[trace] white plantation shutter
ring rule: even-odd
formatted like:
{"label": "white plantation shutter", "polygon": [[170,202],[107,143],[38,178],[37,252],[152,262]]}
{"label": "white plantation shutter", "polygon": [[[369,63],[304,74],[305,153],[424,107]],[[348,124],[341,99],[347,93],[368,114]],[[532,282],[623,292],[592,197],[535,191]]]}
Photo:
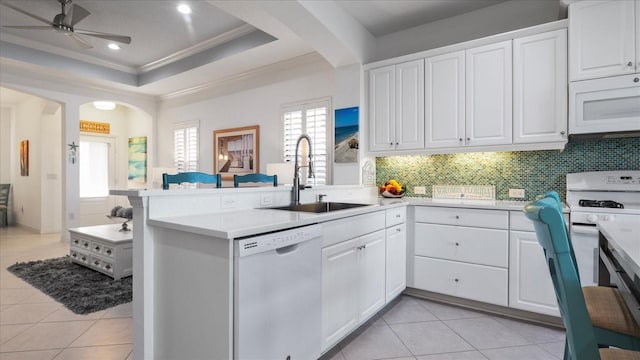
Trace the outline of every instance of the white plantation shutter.
{"label": "white plantation shutter", "polygon": [[178,124],[174,130],[174,166],[179,172],[198,171],[198,122],[191,122]]}
{"label": "white plantation shutter", "polygon": [[[284,151],[283,156],[285,162],[290,161],[295,163],[295,149],[297,140],[301,134],[306,134],[311,138],[313,155],[313,169],[315,178],[311,179],[307,179],[308,169],[304,167],[301,171],[301,182],[308,184],[319,185],[328,183],[329,173],[329,169],[328,150],[330,149],[328,132],[330,127],[330,99],[323,99],[323,100],[290,105],[282,108],[283,127],[284,139]],[[307,143],[304,140],[301,144],[300,157],[301,165],[306,165],[308,157]]]}

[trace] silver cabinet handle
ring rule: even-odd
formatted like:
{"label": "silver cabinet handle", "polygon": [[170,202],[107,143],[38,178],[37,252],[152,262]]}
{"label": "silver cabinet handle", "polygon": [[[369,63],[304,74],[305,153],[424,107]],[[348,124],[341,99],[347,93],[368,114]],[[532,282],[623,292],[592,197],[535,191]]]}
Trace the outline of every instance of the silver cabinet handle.
{"label": "silver cabinet handle", "polygon": [[105,252],[109,255],[110,255],[112,251],[109,249]]}
{"label": "silver cabinet handle", "polygon": [[457,219],[461,218],[457,215],[454,217]]}
{"label": "silver cabinet handle", "polygon": [[79,240],[77,239],[75,239],[74,242],[74,244],[79,244]]}
{"label": "silver cabinet handle", "polygon": [[636,83],[640,81],[640,79],[636,77],[637,78],[635,78],[632,80]]}
{"label": "silver cabinet handle", "polygon": [[455,246],[459,246],[460,245],[458,241],[457,243],[456,241]]}
{"label": "silver cabinet handle", "polygon": [[393,145],[393,142],[391,142],[390,145]]}
{"label": "silver cabinet handle", "polygon": [[459,279],[457,278],[454,279],[455,282],[459,282]]}
{"label": "silver cabinet handle", "polygon": [[105,267],[107,270],[111,269],[111,266],[107,264]]}
{"label": "silver cabinet handle", "polygon": [[565,135],[565,131],[561,131],[560,133],[561,135]]}
{"label": "silver cabinet handle", "polygon": [[395,144],[396,146],[399,145],[399,142],[396,142]]}
{"label": "silver cabinet handle", "polygon": [[629,61],[627,64],[627,66],[632,67],[633,66],[633,62]]}
{"label": "silver cabinet handle", "polygon": [[397,232],[401,232],[401,229],[399,228],[396,229]]}
{"label": "silver cabinet handle", "polygon": [[464,140],[461,138],[459,138],[459,142],[462,142]]}
{"label": "silver cabinet handle", "polygon": [[470,138],[468,137],[465,139],[468,141],[470,141]]}

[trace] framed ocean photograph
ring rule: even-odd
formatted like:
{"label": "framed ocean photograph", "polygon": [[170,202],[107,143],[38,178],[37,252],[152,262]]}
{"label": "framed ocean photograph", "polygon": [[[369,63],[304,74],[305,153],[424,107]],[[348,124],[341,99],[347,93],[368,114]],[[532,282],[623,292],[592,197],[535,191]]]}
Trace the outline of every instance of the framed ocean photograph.
{"label": "framed ocean photograph", "polygon": [[134,137],[128,139],[128,187],[133,188],[137,188],[142,185],[146,185],[147,175],[147,137]]}
{"label": "framed ocean photograph", "polygon": [[350,107],[352,108],[335,109],[335,116],[334,161],[337,163],[350,163],[358,161],[359,147],[359,107]]}
{"label": "framed ocean photograph", "polygon": [[218,173],[222,175],[222,180],[233,180],[233,174],[242,175],[259,172],[259,125],[250,126],[235,128],[216,130],[212,133],[214,137],[213,142],[214,146],[213,150],[214,173]]}

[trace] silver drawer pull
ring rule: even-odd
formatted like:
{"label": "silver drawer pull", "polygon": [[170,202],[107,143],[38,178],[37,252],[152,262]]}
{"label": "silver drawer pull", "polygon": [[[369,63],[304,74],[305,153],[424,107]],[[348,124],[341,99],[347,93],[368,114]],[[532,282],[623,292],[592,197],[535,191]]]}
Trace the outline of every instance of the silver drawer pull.
{"label": "silver drawer pull", "polygon": [[397,232],[401,232],[401,229],[399,228],[396,229]]}
{"label": "silver drawer pull", "polygon": [[94,249],[96,250],[94,251],[99,251],[100,249],[99,245],[98,247],[97,245]]}
{"label": "silver drawer pull", "polygon": [[97,265],[95,266],[99,265],[99,261],[94,261],[94,265]]}
{"label": "silver drawer pull", "polygon": [[79,244],[79,240],[75,239],[74,242],[74,244]]}
{"label": "silver drawer pull", "polygon": [[111,269],[111,267],[108,263],[105,267],[107,270]]}
{"label": "silver drawer pull", "polygon": [[109,256],[112,252],[111,249],[107,249],[106,252]]}

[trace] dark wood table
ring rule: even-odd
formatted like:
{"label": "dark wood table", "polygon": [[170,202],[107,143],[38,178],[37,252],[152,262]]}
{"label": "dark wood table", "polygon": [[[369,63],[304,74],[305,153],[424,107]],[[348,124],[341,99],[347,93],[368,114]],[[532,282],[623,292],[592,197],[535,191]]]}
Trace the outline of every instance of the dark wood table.
{"label": "dark wood table", "polygon": [[640,324],[640,222],[635,223],[627,222],[602,222],[598,224],[599,230],[599,278],[598,285],[605,286],[613,285],[617,286],[636,321]]}

